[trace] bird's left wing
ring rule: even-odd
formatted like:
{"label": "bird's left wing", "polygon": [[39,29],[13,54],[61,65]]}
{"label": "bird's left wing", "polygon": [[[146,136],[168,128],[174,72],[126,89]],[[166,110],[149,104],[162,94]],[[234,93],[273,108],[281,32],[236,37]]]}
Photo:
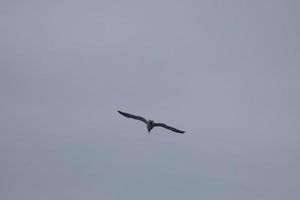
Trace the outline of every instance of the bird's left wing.
{"label": "bird's left wing", "polygon": [[165,128],[174,132],[175,132],[183,134],[185,133],[185,131],[179,130],[173,127],[167,125],[163,123],[154,123],[154,127],[157,126]]}
{"label": "bird's left wing", "polygon": [[128,118],[132,118],[133,119],[139,120],[147,124],[147,120],[144,118],[143,117],[134,115],[120,111],[118,110],[119,113],[124,116]]}

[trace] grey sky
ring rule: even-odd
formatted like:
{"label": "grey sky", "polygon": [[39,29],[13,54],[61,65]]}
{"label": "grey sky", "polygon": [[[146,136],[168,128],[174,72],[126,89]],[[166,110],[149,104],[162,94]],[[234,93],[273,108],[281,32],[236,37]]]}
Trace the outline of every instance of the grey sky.
{"label": "grey sky", "polygon": [[[300,47],[299,2],[295,0],[279,1],[232,1],[180,1],[21,1],[1,0],[0,5],[0,168],[0,200],[102,199],[109,200],[187,199],[266,200],[300,199],[300,172],[300,122]],[[151,119],[164,122],[187,131],[186,135],[174,134],[164,129],[156,128],[148,135],[144,124],[123,118],[117,113],[117,109],[141,115]]]}

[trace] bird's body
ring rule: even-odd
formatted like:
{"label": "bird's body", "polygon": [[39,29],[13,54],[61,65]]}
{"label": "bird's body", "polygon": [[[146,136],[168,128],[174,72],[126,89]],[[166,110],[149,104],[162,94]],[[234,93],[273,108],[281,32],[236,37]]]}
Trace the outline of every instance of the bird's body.
{"label": "bird's body", "polygon": [[152,129],[153,129],[154,125],[154,121],[152,120],[148,120],[147,123],[147,129],[149,134]]}
{"label": "bird's body", "polygon": [[181,134],[185,133],[185,131],[179,130],[170,126],[167,125],[163,123],[156,123],[152,120],[147,120],[144,118],[143,117],[134,115],[120,111],[118,111],[120,114],[128,118],[130,118],[141,121],[145,123],[149,134],[150,134],[150,132],[153,128],[157,126],[165,128],[174,132],[181,133]]}

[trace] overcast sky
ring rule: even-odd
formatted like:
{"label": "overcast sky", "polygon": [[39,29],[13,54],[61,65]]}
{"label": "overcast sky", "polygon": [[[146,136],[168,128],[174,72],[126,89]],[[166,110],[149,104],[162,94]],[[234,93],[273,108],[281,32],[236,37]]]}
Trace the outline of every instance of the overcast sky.
{"label": "overcast sky", "polygon": [[[177,1],[165,0],[137,1],[107,0],[67,1],[1,0],[0,7],[0,200],[67,200],[84,200],[88,199],[119,200],[187,199],[192,200],[267,200],[300,199],[300,102],[300,30],[299,17],[300,3],[296,0],[260,0],[242,1],[233,0]],[[117,113],[118,109],[172,125],[187,132],[183,136],[157,127],[148,135],[145,125],[137,121],[127,119]]]}

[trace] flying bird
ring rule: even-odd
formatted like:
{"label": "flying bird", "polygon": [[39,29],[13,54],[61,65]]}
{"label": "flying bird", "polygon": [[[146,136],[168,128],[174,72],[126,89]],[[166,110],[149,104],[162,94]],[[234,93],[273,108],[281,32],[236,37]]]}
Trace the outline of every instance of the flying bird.
{"label": "flying bird", "polygon": [[119,110],[118,109],[118,113],[119,113],[124,116],[128,118],[130,118],[144,122],[146,124],[148,132],[150,135],[150,131],[155,127],[162,127],[177,133],[181,133],[181,134],[185,133],[185,131],[179,130],[173,127],[169,126],[164,123],[156,123],[152,120],[147,120],[144,118],[140,116],[138,116],[123,112]]}

